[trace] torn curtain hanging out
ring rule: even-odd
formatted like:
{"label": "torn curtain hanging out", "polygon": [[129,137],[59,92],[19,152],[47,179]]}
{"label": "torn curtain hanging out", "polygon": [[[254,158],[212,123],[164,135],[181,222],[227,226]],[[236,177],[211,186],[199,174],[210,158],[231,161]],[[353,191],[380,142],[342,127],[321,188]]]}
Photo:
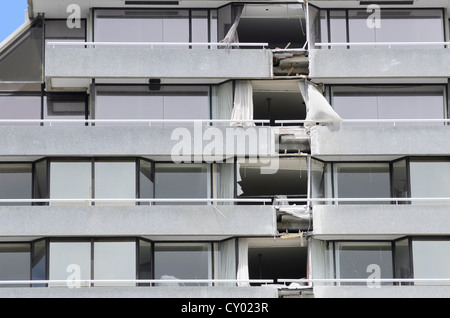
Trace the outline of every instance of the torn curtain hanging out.
{"label": "torn curtain hanging out", "polygon": [[309,128],[316,125],[317,122],[327,122],[327,124],[339,124],[342,122],[342,118],[338,115],[323,95],[316,87],[313,83],[308,82],[305,80],[304,82],[300,80],[299,85],[301,93],[305,102],[307,114],[306,117],[305,128]]}

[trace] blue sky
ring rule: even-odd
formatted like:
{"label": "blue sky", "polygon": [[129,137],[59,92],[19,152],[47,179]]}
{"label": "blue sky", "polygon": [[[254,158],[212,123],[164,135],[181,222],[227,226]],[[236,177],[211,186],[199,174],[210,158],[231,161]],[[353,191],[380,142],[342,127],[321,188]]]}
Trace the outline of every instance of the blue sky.
{"label": "blue sky", "polygon": [[27,0],[0,0],[0,42],[4,40],[7,37],[25,22],[25,11],[27,8]]}

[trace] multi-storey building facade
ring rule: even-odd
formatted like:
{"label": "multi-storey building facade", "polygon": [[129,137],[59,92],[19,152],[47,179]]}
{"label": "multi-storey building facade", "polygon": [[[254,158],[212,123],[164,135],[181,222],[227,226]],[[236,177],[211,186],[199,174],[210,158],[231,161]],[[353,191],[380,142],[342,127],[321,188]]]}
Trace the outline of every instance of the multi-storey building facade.
{"label": "multi-storey building facade", "polygon": [[217,298],[343,297],[450,297],[450,183],[450,153],[448,125],[449,47],[449,0],[385,1],[165,1],[81,0],[75,1],[29,0],[26,23],[0,45],[0,233],[0,297],[202,297]]}

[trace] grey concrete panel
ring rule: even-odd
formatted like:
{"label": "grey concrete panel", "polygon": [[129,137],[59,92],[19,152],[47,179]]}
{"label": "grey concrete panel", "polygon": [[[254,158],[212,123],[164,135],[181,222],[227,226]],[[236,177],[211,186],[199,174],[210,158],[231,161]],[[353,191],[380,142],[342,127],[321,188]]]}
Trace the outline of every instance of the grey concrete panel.
{"label": "grey concrete panel", "polygon": [[[188,155],[218,155],[222,154],[231,155],[270,155],[276,150],[272,130],[268,127],[199,127],[181,125],[152,127],[138,126],[131,124],[120,124],[120,126],[63,127],[59,126],[22,126],[0,127],[0,148],[3,156],[74,156],[78,155],[89,156],[128,156],[132,155],[139,156],[151,155],[155,156]],[[206,160],[210,162],[216,160]]]}
{"label": "grey concrete panel", "polygon": [[331,236],[356,235],[361,236],[370,235],[448,235],[450,226],[450,216],[448,212],[448,206],[444,205],[434,205],[419,204],[415,205],[319,205],[313,207],[314,233],[315,237],[325,236],[329,237]]}
{"label": "grey concrete panel", "polygon": [[155,205],[153,206],[15,206],[6,206],[0,207],[0,232],[2,236],[31,236],[35,237],[48,236],[259,236],[276,235],[275,209],[271,206],[239,206],[223,205],[215,207],[210,205]]}
{"label": "grey concrete panel", "polygon": [[386,48],[368,49],[364,48],[344,49],[316,49],[310,50],[310,78],[323,79],[379,78],[421,78],[450,77],[450,51],[446,49],[433,48],[425,49],[419,47],[417,48]]}
{"label": "grey concrete panel", "polygon": [[[228,298],[232,299],[239,298],[278,298],[278,289],[271,286],[262,286],[260,287],[121,287],[63,288],[59,287],[51,288],[0,288],[0,297],[3,298],[186,298],[186,304],[188,304],[190,298]],[[226,312],[224,307],[221,312]]]}
{"label": "grey concrete panel", "polygon": [[350,156],[367,155],[371,156],[396,155],[400,156],[405,155],[448,155],[450,152],[450,145],[448,141],[450,137],[450,129],[446,126],[422,126],[413,126],[343,126],[339,127],[325,126],[316,126],[311,129],[311,152],[313,156]]}
{"label": "grey concrete panel", "polygon": [[46,47],[45,77],[97,78],[147,78],[151,77],[160,78],[218,78],[227,79],[232,78],[236,79],[241,78],[272,78],[272,51],[263,49],[230,49],[192,50],[179,48],[167,49],[142,47],[90,48],[84,48]]}
{"label": "grey concrete panel", "polygon": [[314,286],[314,297],[317,298],[446,298],[450,297],[450,286],[382,286],[379,288],[370,288],[366,286]]}

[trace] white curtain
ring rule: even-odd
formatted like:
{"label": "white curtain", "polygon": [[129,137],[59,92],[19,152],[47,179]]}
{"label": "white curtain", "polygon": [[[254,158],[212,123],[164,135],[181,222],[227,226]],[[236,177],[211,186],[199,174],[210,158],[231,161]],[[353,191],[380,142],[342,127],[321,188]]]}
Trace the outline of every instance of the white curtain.
{"label": "white curtain", "polygon": [[[233,83],[230,81],[223,84],[213,87],[212,97],[212,108],[213,116],[212,118],[221,120],[224,119],[229,120],[231,117],[233,105]],[[229,126],[229,123],[216,123],[215,126]]]}
{"label": "white curtain", "polygon": [[329,121],[331,122],[326,124],[338,124],[342,122],[342,119],[334,110],[323,95],[316,87],[315,85],[309,82],[304,82],[300,81],[299,86],[300,90],[305,102],[307,114],[305,119],[312,122],[308,122],[304,125],[307,129],[315,125],[315,122],[325,121]]}
{"label": "white curtain", "polygon": [[[214,165],[217,167],[217,179],[216,183],[217,187],[217,198],[228,199],[234,197],[234,164],[230,163],[222,163]],[[218,204],[227,205],[232,205],[234,202],[224,202]]]}
{"label": "white curtain", "polygon": [[[236,16],[234,21],[227,34],[224,39],[221,40],[220,43],[239,43],[238,34],[237,30],[243,10],[244,7],[245,6],[241,5],[236,8]],[[230,46],[228,45],[224,48],[238,48],[235,46]]]}
{"label": "white curtain", "polygon": [[242,122],[242,120],[253,120],[253,89],[251,81],[235,81],[235,87],[234,104],[231,117],[233,121],[232,126],[255,126],[254,122]]}
{"label": "white curtain", "polygon": [[[218,249],[219,253],[218,258],[219,258],[218,263],[219,266],[218,271],[218,279],[236,279],[236,239],[230,239],[225,241],[218,244]],[[221,283],[220,286],[234,286],[234,283]]]}
{"label": "white curtain", "polygon": [[[241,238],[239,239],[238,250],[238,264],[237,279],[240,280],[249,280],[248,258],[248,239],[246,238]],[[241,282],[237,284],[239,285],[237,286],[249,286],[251,285],[247,282]]]}
{"label": "white curtain", "polygon": [[310,275],[311,279],[323,279],[327,278],[326,271],[326,242],[324,241],[311,238],[309,242],[309,247],[311,250],[311,254]]}

